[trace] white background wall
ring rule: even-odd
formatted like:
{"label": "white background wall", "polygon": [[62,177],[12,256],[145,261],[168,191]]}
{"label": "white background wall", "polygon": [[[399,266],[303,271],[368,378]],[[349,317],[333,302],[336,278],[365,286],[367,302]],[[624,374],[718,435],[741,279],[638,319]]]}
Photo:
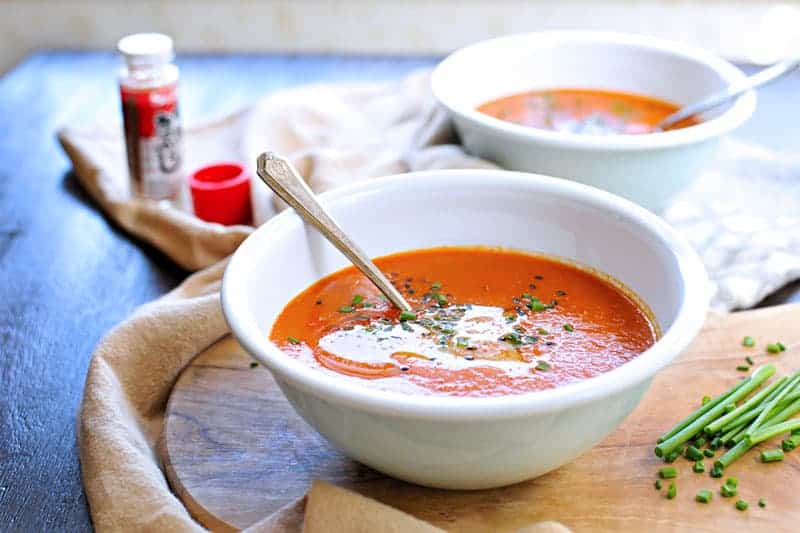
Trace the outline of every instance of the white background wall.
{"label": "white background wall", "polygon": [[736,60],[770,62],[793,51],[800,54],[800,0],[777,2],[765,0],[726,1],[720,0],[681,1],[677,0],[569,0],[555,1],[533,0],[273,0],[143,0],[0,0],[0,72],[6,70],[35,48],[74,48],[113,49],[119,36],[138,31],[162,31],[174,36],[179,51],[231,52],[298,51],[368,53],[442,53],[483,38],[510,33],[553,28],[590,28],[639,32],[696,43]]}

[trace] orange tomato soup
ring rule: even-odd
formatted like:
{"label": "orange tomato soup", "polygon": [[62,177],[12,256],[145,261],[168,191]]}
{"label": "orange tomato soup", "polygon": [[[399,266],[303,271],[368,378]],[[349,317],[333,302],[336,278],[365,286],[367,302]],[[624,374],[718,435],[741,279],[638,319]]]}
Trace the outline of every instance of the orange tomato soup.
{"label": "orange tomato soup", "polygon": [[[614,134],[633,134],[654,133],[656,124],[680,108],[675,104],[649,96],[615,91],[564,88],[532,91],[511,95],[484,103],[476,109],[490,116],[513,123],[536,128],[564,132],[601,135]],[[668,129],[684,128],[699,123],[696,118],[691,117]]]}
{"label": "orange tomato soup", "polygon": [[657,327],[647,311],[620,287],[587,270],[547,257],[499,249],[476,247],[444,247],[393,254],[374,261],[413,306],[413,313],[403,313],[388,303],[373,285],[352,266],[322,278],[291,300],[276,320],[269,337],[283,351],[317,369],[381,389],[410,393],[461,396],[494,396],[523,393],[556,387],[605,373],[633,359],[657,341]]}

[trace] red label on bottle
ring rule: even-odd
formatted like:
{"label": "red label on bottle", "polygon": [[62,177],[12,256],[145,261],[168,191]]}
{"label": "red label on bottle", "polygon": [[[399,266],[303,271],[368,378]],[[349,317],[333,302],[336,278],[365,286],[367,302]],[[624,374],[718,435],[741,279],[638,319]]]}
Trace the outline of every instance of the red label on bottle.
{"label": "red label on bottle", "polygon": [[121,86],[121,94],[126,144],[130,174],[137,193],[150,198],[160,199],[172,196],[176,191],[181,161],[181,130],[177,102],[177,83],[161,87],[146,89],[137,89]]}

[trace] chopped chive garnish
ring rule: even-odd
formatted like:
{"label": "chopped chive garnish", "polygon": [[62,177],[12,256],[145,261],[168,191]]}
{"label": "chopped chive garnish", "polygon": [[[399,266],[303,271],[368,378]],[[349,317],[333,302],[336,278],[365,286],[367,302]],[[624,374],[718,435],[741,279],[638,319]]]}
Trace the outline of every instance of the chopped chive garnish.
{"label": "chopped chive garnish", "polygon": [[693,472],[697,473],[701,473],[705,472],[705,466],[703,460],[699,460],[694,463],[694,464],[692,468]]}
{"label": "chopped chive garnish", "polygon": [[726,484],[731,486],[734,487],[738,487],[738,478],[736,477],[730,477],[726,479]]}
{"label": "chopped chive garnish", "polygon": [[770,343],[772,344],[768,344],[766,348],[768,353],[773,354],[777,354],[781,352],[781,350],[779,344],[775,343]]}
{"label": "chopped chive garnish", "polygon": [[677,494],[677,488],[675,483],[671,482],[668,489],[666,497],[671,500],[675,498]]}
{"label": "chopped chive garnish", "polygon": [[573,332],[574,331],[574,327],[571,324],[567,323],[568,324],[564,324],[563,329],[569,332]]}
{"label": "chopped chive garnish", "polygon": [[529,299],[534,299],[534,297],[529,293],[523,293],[521,294],[522,298]]}
{"label": "chopped chive garnish", "polygon": [[434,293],[434,297],[435,297],[439,306],[442,307],[447,306],[448,302],[447,298],[443,295],[438,293]]}
{"label": "chopped chive garnish", "polygon": [[707,448],[703,451],[704,456],[708,458],[712,458],[715,456],[715,452],[711,449]]}
{"label": "chopped chive garnish", "polygon": [[723,474],[723,468],[715,464],[710,473],[711,478],[721,478]]}
{"label": "chopped chive garnish", "polygon": [[745,360],[750,366],[754,365],[754,361],[751,356],[747,356],[746,355]]}
{"label": "chopped chive garnish", "polygon": [[705,397],[704,395],[701,401],[701,405],[705,405],[709,402],[711,401],[711,397],[706,395]]}
{"label": "chopped chive garnish", "polygon": [[682,450],[680,449],[676,449],[671,452],[664,457],[664,461],[668,463],[672,463],[673,462],[682,454]]}
{"label": "chopped chive garnish", "polygon": [[523,344],[523,342],[518,332],[510,332],[512,333],[507,333],[500,337],[499,340],[504,341],[514,346],[519,346]]}
{"label": "chopped chive garnish", "polygon": [[662,486],[662,482],[659,478],[658,480],[656,480],[654,485],[656,490],[661,490]]}
{"label": "chopped chive garnish", "polygon": [[701,489],[696,495],[695,499],[697,502],[706,504],[710,502],[712,498],[712,494],[710,490],[706,489]]}
{"label": "chopped chive garnish", "polygon": [[745,336],[743,339],[742,344],[745,347],[754,347],[756,343],[753,337],[749,336]]}
{"label": "chopped chive garnish", "polygon": [[541,335],[548,335],[549,333],[547,330],[541,327],[537,328],[537,333]]}
{"label": "chopped chive garnish", "polygon": [[658,474],[660,478],[665,479],[669,479],[677,477],[677,470],[673,467],[669,466],[667,467],[663,467],[659,470]]}
{"label": "chopped chive garnish", "polygon": [[436,290],[438,290],[442,288],[442,283],[440,282],[433,282],[435,283],[431,284],[431,289]]}
{"label": "chopped chive garnish", "polygon": [[738,511],[746,511],[749,505],[747,501],[743,500],[738,500],[735,505],[736,509],[740,510]]}
{"label": "chopped chive garnish", "polygon": [[764,508],[766,507],[767,503],[765,499],[764,498],[760,498],[758,502],[759,507]]}
{"label": "chopped chive garnish", "polygon": [[705,445],[706,441],[706,438],[702,436],[698,437],[694,440],[694,446],[697,448],[701,448]]}
{"label": "chopped chive garnish", "polygon": [[691,445],[686,448],[685,455],[686,458],[693,461],[701,461],[704,457],[702,453],[699,449]]}
{"label": "chopped chive garnish", "polygon": [[298,339],[294,337],[290,336],[286,338],[288,342],[294,345],[296,345],[300,343],[299,339]]}
{"label": "chopped chive garnish", "polygon": [[259,366],[259,363],[254,361],[252,361],[249,366],[251,367],[249,368],[255,368]]}
{"label": "chopped chive garnish", "polygon": [[402,311],[400,314],[400,321],[405,322],[405,321],[414,320],[417,318],[416,314],[412,312],[408,311]]}
{"label": "chopped chive garnish", "polygon": [[770,450],[762,451],[760,457],[762,462],[766,463],[771,462],[783,461],[784,457],[784,451],[781,449]]}
{"label": "chopped chive garnish", "polygon": [[546,310],[548,307],[547,305],[539,301],[531,301],[527,306],[533,311],[537,311],[537,312]]}
{"label": "chopped chive garnish", "polygon": [[550,370],[551,366],[545,361],[538,361],[535,367],[537,371],[538,370],[542,371],[546,371]]}
{"label": "chopped chive garnish", "polygon": [[788,452],[792,451],[800,445],[800,436],[794,435],[789,438],[782,441],[782,449],[784,452]]}
{"label": "chopped chive garnish", "polygon": [[357,306],[363,302],[364,298],[361,294],[357,294],[353,296],[351,304],[352,308]]}
{"label": "chopped chive garnish", "polygon": [[750,370],[750,366],[748,365],[738,365],[736,368],[737,372],[738,371],[746,372]]}
{"label": "chopped chive garnish", "polygon": [[343,306],[339,308],[338,311],[342,313],[348,313],[353,312],[353,307],[349,306]]}
{"label": "chopped chive garnish", "polygon": [[720,494],[726,498],[736,496],[737,492],[737,487],[731,485],[727,484],[722,485],[720,489]]}

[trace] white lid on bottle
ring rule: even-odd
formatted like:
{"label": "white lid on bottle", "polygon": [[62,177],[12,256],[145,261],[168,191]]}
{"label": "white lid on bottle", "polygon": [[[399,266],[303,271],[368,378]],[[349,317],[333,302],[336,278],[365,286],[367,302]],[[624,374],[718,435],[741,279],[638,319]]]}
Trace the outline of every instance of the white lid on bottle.
{"label": "white lid on bottle", "polygon": [[159,33],[139,33],[126,36],[118,41],[118,49],[129,66],[159,65],[171,62],[174,58],[173,43],[172,39],[167,35]]}

